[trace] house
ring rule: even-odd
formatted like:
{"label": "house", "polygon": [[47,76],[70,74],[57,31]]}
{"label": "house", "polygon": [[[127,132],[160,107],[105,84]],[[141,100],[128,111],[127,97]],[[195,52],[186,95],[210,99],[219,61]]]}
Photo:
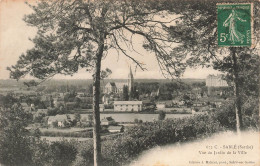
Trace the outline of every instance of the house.
{"label": "house", "polygon": [[208,75],[206,79],[206,86],[209,87],[228,87],[227,81],[223,79],[224,77],[224,75],[216,75],[218,76],[212,75]]}
{"label": "house", "polygon": [[106,126],[112,125],[116,123],[114,119],[111,117],[106,117],[101,120],[101,125],[108,125]]}
{"label": "house", "polygon": [[160,102],[156,103],[157,110],[158,109],[162,109],[166,108],[166,103],[164,102]]}
{"label": "house", "polygon": [[67,115],[57,115],[55,116],[49,116],[48,119],[47,123],[49,126],[53,126],[53,122],[56,122],[57,120],[58,125],[57,123],[58,127],[65,127],[65,123],[68,122],[66,123],[71,123],[71,120],[72,122],[75,118],[76,117],[72,116],[71,117]]}
{"label": "house", "polygon": [[105,85],[104,89],[104,93],[108,94],[111,93],[116,93],[116,86],[114,82],[109,82]]}
{"label": "house", "polygon": [[56,97],[52,99],[54,100],[53,101],[54,107],[57,107],[62,104],[63,106],[65,104],[64,100],[62,98],[58,97],[59,98]]}
{"label": "house", "polygon": [[127,112],[129,111],[134,112],[138,112],[142,111],[142,101],[114,101],[114,111],[123,112]]}
{"label": "house", "polygon": [[185,105],[185,101],[183,100],[176,99],[172,100],[173,105],[176,105],[181,106]]}
{"label": "house", "polygon": [[76,97],[85,97],[86,96],[85,93],[82,92],[78,92]]}
{"label": "house", "polygon": [[214,104],[217,105],[215,106],[219,108],[220,107],[224,104],[223,103],[222,101],[215,101]]}
{"label": "house", "polygon": [[108,130],[110,133],[123,132],[124,128],[123,126],[110,126],[109,125]]}
{"label": "house", "polygon": [[22,108],[26,111],[30,111],[31,109],[31,108],[28,104],[23,102],[24,103],[21,103]]}
{"label": "house", "polygon": [[123,93],[123,88],[124,86],[128,86],[127,82],[109,82],[105,85],[104,89],[104,93],[106,94],[113,93]]}

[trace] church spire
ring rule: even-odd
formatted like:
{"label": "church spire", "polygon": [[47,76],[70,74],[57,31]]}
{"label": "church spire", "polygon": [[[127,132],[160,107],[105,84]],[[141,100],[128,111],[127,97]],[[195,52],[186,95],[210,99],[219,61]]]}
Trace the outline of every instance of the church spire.
{"label": "church spire", "polygon": [[128,83],[129,93],[132,92],[134,84],[134,80],[131,68],[131,67],[130,65],[130,69],[128,77]]}
{"label": "church spire", "polygon": [[133,75],[132,72],[131,67],[130,65],[130,69],[129,76],[132,80],[133,79]]}

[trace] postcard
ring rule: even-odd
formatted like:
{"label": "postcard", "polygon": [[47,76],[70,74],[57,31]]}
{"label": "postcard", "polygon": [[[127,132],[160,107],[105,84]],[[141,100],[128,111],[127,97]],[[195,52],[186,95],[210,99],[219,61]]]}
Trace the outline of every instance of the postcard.
{"label": "postcard", "polygon": [[0,165],[9,166],[156,166],[260,166],[259,109],[259,66],[260,2],[256,0],[235,1],[231,0],[188,0],[182,1],[176,0],[31,0],[0,0]]}

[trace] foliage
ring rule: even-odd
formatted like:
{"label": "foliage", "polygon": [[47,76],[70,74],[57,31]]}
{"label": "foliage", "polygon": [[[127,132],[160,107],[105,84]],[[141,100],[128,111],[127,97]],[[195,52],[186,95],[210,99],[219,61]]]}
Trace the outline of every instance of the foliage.
{"label": "foliage", "polygon": [[136,0],[124,1],[112,0],[106,1],[102,0],[98,1],[77,1],[63,0],[61,1],[40,1],[34,5],[28,5],[33,9],[33,13],[25,16],[25,22],[32,26],[36,27],[38,30],[37,36],[32,40],[35,45],[35,47],[22,54],[16,65],[8,68],[11,72],[11,78],[18,79],[27,74],[43,80],[52,77],[56,74],[71,75],[77,72],[80,68],[84,68],[88,71],[94,71],[98,56],[100,62],[110,49],[116,49],[125,56],[131,59],[138,66],[143,69],[143,64],[129,55],[127,51],[125,51],[123,43],[128,43],[126,45],[128,50],[135,51],[133,47],[131,33],[141,37],[143,42],[144,47],[154,52],[157,58],[159,66],[162,70],[163,74],[167,74],[179,76],[183,71],[183,65],[173,54],[169,54],[169,50],[173,49],[172,43],[176,41],[173,38],[169,39],[167,28],[167,24],[172,23],[174,20],[170,18],[166,21],[161,21],[166,15],[171,13],[167,11],[163,12],[154,9],[155,4],[142,1],[134,1]]}
{"label": "foliage", "polygon": [[154,53],[164,76],[179,77],[184,71],[184,64],[180,62],[179,58],[169,52],[174,48],[174,38],[170,39],[168,34],[167,25],[173,23],[174,19],[170,17],[167,21],[163,21],[166,15],[171,14],[167,11],[162,12],[154,9],[155,3],[149,3],[145,1],[127,0],[129,1],[113,0],[81,1],[73,0],[48,1],[42,0],[37,2],[33,5],[29,5],[33,11],[31,14],[25,16],[24,20],[27,24],[37,28],[38,30],[36,37],[32,40],[34,47],[26,51],[26,53],[21,55],[16,65],[7,68],[10,72],[10,77],[18,80],[26,75],[30,75],[43,81],[57,74],[72,75],[83,68],[88,72],[93,72],[93,97],[94,95],[93,105],[95,117],[94,134],[96,163],[98,164],[101,149],[99,129],[100,125],[99,106],[101,70],[101,60],[105,58],[108,51],[114,49],[131,60],[144,71],[143,64],[129,54],[125,47],[131,52],[136,52],[133,43],[133,36],[139,36],[143,42],[143,46]]}
{"label": "foliage", "polygon": [[53,122],[52,123],[53,128],[54,127],[58,127],[58,121],[57,120]]}
{"label": "foliage", "polygon": [[245,122],[245,126],[248,128],[259,129],[259,102],[258,98],[250,97],[249,97],[246,102],[245,101],[242,107],[243,113],[244,114],[243,119],[244,117],[243,121]]}
{"label": "foliage", "polygon": [[236,128],[236,116],[235,112],[234,105],[235,104],[231,103],[227,105],[225,105],[218,110],[215,110],[213,114],[213,115],[216,119],[216,120],[220,122],[221,126],[225,127],[227,129],[231,130],[235,130]]}
{"label": "foliage", "polygon": [[[258,98],[259,94],[259,66],[260,60],[259,55],[258,55],[251,50],[247,49],[239,49],[238,51],[238,55],[237,60],[239,68],[238,69],[238,81],[241,88],[241,92],[242,98],[243,98],[245,102],[249,96]],[[221,63],[217,62],[214,63],[214,69],[224,72],[228,73],[225,78],[230,85],[232,86],[232,81],[233,83],[234,79],[231,73],[232,73],[232,69],[230,69],[230,65],[231,67],[233,62],[232,63],[231,57],[225,57]]]}
{"label": "foliage", "polygon": [[[224,103],[218,110],[213,111],[212,115],[216,120],[220,122],[221,126],[222,126],[229,130],[235,130],[236,126],[236,116],[234,106],[234,101]],[[258,129],[259,127],[259,110],[258,99],[257,99],[250,97],[250,98],[247,102],[243,104],[242,109],[243,120],[245,123],[244,125],[245,129]]]}
{"label": "foliage", "polygon": [[90,143],[80,143],[78,147],[78,151],[75,161],[73,162],[73,166],[84,166],[88,165],[89,166],[93,165],[93,145]]}
{"label": "foliage", "polygon": [[32,153],[30,149],[30,142],[31,140],[29,136],[28,131],[24,128],[31,122],[32,118],[32,114],[23,110],[21,106],[22,105],[16,104],[9,108],[1,108],[0,111],[0,163],[9,166],[9,165],[16,166],[16,165],[23,166],[30,165],[31,161],[31,157]]}
{"label": "foliage", "polygon": [[32,165],[39,166],[71,166],[73,161],[75,160],[77,152],[77,143],[73,141],[68,141],[64,140],[50,143],[43,141],[39,140],[35,142],[33,148],[32,146],[33,155],[32,159],[33,163]]}
{"label": "foliage", "polygon": [[158,118],[158,120],[164,120],[166,116],[166,113],[163,111],[159,111]]}
{"label": "foliage", "polygon": [[151,148],[158,145],[163,145],[171,143],[180,142],[201,137],[208,136],[223,129],[218,122],[214,120],[211,116],[205,115],[199,115],[193,117],[181,119],[168,120],[151,122],[142,124],[131,128],[124,133],[122,137],[118,137],[117,139],[108,141],[103,143],[103,157],[113,162],[114,165],[121,165],[131,161],[136,157],[143,151]]}
{"label": "foliage", "polygon": [[46,114],[41,112],[38,113],[37,111],[33,116],[33,122],[36,123],[44,123],[44,117],[46,117]]}
{"label": "foliage", "polygon": [[78,113],[74,113],[74,115],[76,122],[80,122],[81,118],[81,115]]}
{"label": "foliage", "polygon": [[[137,125],[128,129],[122,136],[118,136],[111,139],[107,139],[102,142],[102,159],[105,165],[112,165],[114,166],[126,164],[131,161],[136,157],[142,152],[155,146],[162,145],[190,140],[202,137],[206,137],[212,134],[223,130],[220,124],[213,116],[209,115],[199,115],[191,117],[182,119],[177,119],[161,121],[148,122]],[[75,164],[75,165],[93,165],[92,154],[93,156],[92,148],[91,144],[85,143],[79,151]]]}
{"label": "foliage", "polygon": [[39,98],[41,97],[32,98],[28,96],[25,96],[25,99],[24,99],[28,105],[34,104],[35,107],[39,109],[46,109],[47,108],[45,103]]}
{"label": "foliage", "polygon": [[[182,16],[178,18],[176,25],[170,27],[169,30],[171,37],[179,41],[179,45],[173,49],[172,54],[180,58],[182,63],[186,65],[185,67],[213,67],[221,71],[226,71],[227,77],[231,77],[232,84],[234,90],[236,103],[235,103],[237,118],[237,130],[244,129],[242,111],[241,107],[242,107],[244,101],[243,96],[244,90],[247,90],[255,86],[255,81],[258,80],[259,74],[254,74],[259,72],[259,70],[254,70],[256,66],[250,67],[250,65],[259,62],[254,56],[254,53],[259,60],[259,53],[256,47],[249,48],[245,47],[238,47],[220,48],[217,44],[217,21],[216,17],[217,13],[216,6],[219,2],[218,0],[214,0],[205,2],[201,1],[197,3],[191,3],[187,2],[179,4],[174,3],[175,7],[171,9],[172,5],[164,6],[170,10],[176,10],[176,6],[181,7],[186,9],[178,13]],[[259,40],[260,22],[258,17],[254,21],[254,34],[257,34],[255,39]],[[253,16],[259,16],[260,14],[260,5],[259,1],[251,1],[254,5]],[[243,86],[248,84],[248,87]],[[229,1],[233,3],[233,0]],[[258,42],[256,46],[259,46]],[[242,68],[243,72],[240,72]]]}
{"label": "foliage", "polygon": [[50,164],[50,165],[54,165],[67,166],[71,165],[72,161],[74,161],[77,153],[77,150],[75,146],[71,143],[67,141],[63,141],[61,142],[55,142],[51,144],[49,148],[50,148],[50,155],[52,156],[50,160],[49,158]]}
{"label": "foliage", "polygon": [[123,101],[128,101],[129,99],[129,97],[128,86],[125,86],[124,84],[123,89]]}
{"label": "foliage", "polygon": [[8,95],[0,95],[0,107],[9,108],[15,103],[19,101],[14,97],[14,95],[10,93],[6,94]]}
{"label": "foliage", "polygon": [[142,82],[138,83],[135,83],[135,87],[136,86],[139,93],[140,94],[150,94],[151,92],[155,92],[157,91],[159,87],[159,83],[157,82],[150,82],[148,83]]}

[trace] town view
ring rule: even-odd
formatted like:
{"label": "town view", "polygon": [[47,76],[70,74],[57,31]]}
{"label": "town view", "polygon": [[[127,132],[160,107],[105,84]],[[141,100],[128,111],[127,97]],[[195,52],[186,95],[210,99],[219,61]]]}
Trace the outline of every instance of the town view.
{"label": "town view", "polygon": [[232,166],[243,165],[252,166],[259,165],[259,61],[260,2],[256,0],[246,0],[239,4],[232,0],[221,0],[201,1],[155,0],[51,0],[7,1],[0,1],[0,166],[125,166]]}
{"label": "town view", "polygon": [[[232,91],[225,80],[223,80],[222,75],[210,75],[205,79],[186,79],[181,82],[172,81],[163,79],[159,80],[135,80],[130,67],[127,80],[105,80],[102,86],[102,93],[100,97],[100,105],[102,133],[104,137],[119,135],[130,127],[145,122],[151,122],[160,120],[185,117],[200,114],[206,114],[209,112],[214,112],[224,104],[232,101]],[[92,132],[93,121],[92,112],[93,95],[92,90],[92,80],[52,80],[36,87],[31,88],[19,82],[11,80],[1,80],[1,105],[8,105],[15,101],[19,102],[24,110],[30,111],[33,116],[33,123],[28,126],[27,130],[38,128],[41,134],[41,139],[45,139],[49,141],[57,141],[64,137],[68,139],[77,138],[81,141],[86,140],[93,137]]]}

